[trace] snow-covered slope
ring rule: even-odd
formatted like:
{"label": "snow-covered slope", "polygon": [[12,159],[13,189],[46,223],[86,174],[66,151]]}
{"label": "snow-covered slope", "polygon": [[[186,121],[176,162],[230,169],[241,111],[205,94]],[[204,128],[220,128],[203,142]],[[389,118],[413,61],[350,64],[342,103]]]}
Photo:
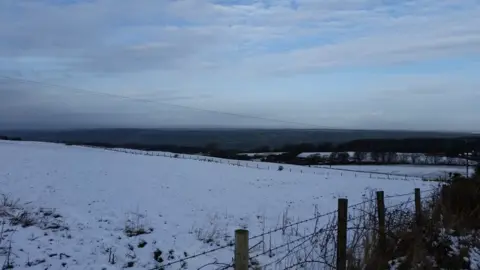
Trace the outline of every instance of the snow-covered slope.
{"label": "snow-covered slope", "polygon": [[[316,168],[317,174],[297,173],[241,167],[183,159],[128,154],[99,149],[45,143],[0,141],[0,193],[20,200],[18,205],[44,218],[54,218],[45,222],[62,223],[61,227],[32,226],[27,228],[6,224],[4,230],[8,229],[0,246],[11,240],[10,260],[17,269],[81,269],[117,269],[127,265],[137,269],[154,269],[159,265],[152,254],[160,249],[163,253],[165,263],[169,261],[168,257],[181,258],[190,256],[231,242],[235,229],[248,228],[252,236],[278,227],[287,212],[291,220],[307,219],[313,216],[315,208],[319,213],[335,210],[339,196],[348,198],[350,205],[361,201],[368,189],[383,189],[386,195],[392,195],[411,192],[416,186],[426,190],[431,188],[431,183],[419,181],[400,181],[373,179],[366,174],[356,176],[352,173],[333,172],[327,169]],[[219,263],[230,263],[233,256],[233,249],[229,247],[212,253],[187,260],[183,268],[196,269],[217,259]],[[125,228],[144,228],[149,233],[132,237],[125,236]],[[282,235],[274,236],[272,240],[276,245],[283,241]],[[391,198],[386,204],[393,204],[403,199]],[[0,265],[6,260],[6,255],[0,253]],[[180,263],[166,269],[181,269]],[[269,261],[269,257],[260,257],[260,262]],[[213,269],[219,264],[214,265],[202,269]],[[305,228],[313,224],[304,223]]]}

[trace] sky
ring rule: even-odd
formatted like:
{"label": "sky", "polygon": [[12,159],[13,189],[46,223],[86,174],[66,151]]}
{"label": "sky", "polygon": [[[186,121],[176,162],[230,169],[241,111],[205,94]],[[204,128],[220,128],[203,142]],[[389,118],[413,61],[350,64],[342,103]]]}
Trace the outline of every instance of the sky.
{"label": "sky", "polygon": [[0,128],[149,127],[180,126],[389,129],[462,131],[480,131],[480,1],[454,0],[227,0],[1,0],[0,5]]}

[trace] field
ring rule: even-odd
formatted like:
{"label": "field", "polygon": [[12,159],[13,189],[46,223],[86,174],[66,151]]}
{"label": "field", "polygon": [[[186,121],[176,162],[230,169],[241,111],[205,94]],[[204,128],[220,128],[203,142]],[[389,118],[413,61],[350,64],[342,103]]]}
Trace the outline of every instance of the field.
{"label": "field", "polygon": [[[118,148],[109,150],[139,155],[174,157],[182,159],[187,159],[218,163],[227,164],[250,168],[254,168],[264,170],[278,170],[280,165],[283,167],[283,171],[295,173],[307,173],[321,175],[326,177],[343,176],[355,177],[359,176],[379,179],[400,180],[431,180],[439,178],[447,178],[450,173],[458,173],[464,175],[466,174],[466,167],[454,165],[411,165],[407,164],[399,165],[336,165],[330,166],[326,165],[314,166],[302,166],[264,162],[254,161],[233,160],[211,157],[207,157],[198,155],[178,154],[162,152],[136,150],[130,149],[120,149]],[[272,153],[254,153],[246,155],[271,155]],[[473,174],[474,170],[473,166],[470,166],[469,175]]]}
{"label": "field", "polygon": [[[336,166],[331,166],[334,168],[343,170],[362,171],[369,171],[374,172],[385,173],[395,175],[399,174],[399,175],[403,174],[407,175],[411,177],[418,177],[426,179],[444,178],[448,178],[449,173],[458,173],[464,175],[466,174],[466,170],[465,166],[446,166],[424,165],[387,165],[383,166],[353,165],[338,165]],[[469,175],[472,175],[474,172],[474,168],[469,168]]]}
{"label": "field", "polygon": [[[286,165],[283,171],[278,171],[278,164],[248,162],[241,166],[233,166],[227,162],[203,162],[185,157],[181,158],[164,157],[159,153],[148,155],[127,153],[100,149],[44,143],[0,141],[0,193],[5,196],[0,211],[0,219],[7,220],[6,216],[1,214],[4,209],[27,210],[42,221],[26,228],[10,223],[2,226],[3,237],[0,246],[9,241],[9,260],[16,269],[117,269],[125,266],[134,269],[161,269],[161,265],[179,259],[186,259],[164,269],[200,269],[216,269],[231,262],[233,255],[232,242],[235,229],[248,228],[250,235],[257,235],[269,230],[280,228],[287,223],[310,218],[316,214],[336,210],[338,197],[349,198],[349,204],[360,203],[371,190],[382,189],[387,196],[412,192],[417,187],[425,191],[430,190],[433,184],[414,177],[402,179],[380,179],[369,174],[323,168],[308,168]],[[271,233],[268,241],[270,246],[277,246],[287,241],[285,233]],[[416,168],[397,166],[393,169],[403,175],[420,174]],[[306,232],[314,225],[307,222],[296,227],[297,232]],[[270,256],[257,256],[261,264],[275,260]],[[387,205],[398,203],[405,197],[387,199]],[[201,256],[189,257],[214,248],[220,250]],[[6,258],[6,253],[0,253],[0,265]],[[163,259],[157,260],[158,251],[162,251]],[[131,236],[142,229],[142,235]]]}

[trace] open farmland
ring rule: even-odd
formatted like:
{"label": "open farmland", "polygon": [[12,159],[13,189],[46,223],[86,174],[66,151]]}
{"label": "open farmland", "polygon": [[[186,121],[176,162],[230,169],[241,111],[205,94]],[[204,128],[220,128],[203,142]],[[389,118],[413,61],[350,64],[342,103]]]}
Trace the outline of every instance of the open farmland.
{"label": "open farmland", "polygon": [[[290,166],[286,165],[283,171],[277,171],[278,163],[271,169],[259,169],[255,162],[248,162],[249,166],[233,166],[226,163],[206,162],[190,159],[126,153],[99,149],[44,143],[0,141],[0,193],[5,197],[2,207],[4,211],[28,210],[33,216],[42,218],[23,229],[22,224],[5,223],[3,244],[9,239],[9,260],[16,269],[59,269],[64,266],[70,269],[116,269],[126,266],[136,269],[159,269],[166,263],[180,259],[186,259],[165,269],[197,269],[206,265],[203,269],[217,269],[230,263],[233,256],[233,248],[229,246],[233,239],[235,229],[247,227],[251,235],[258,235],[296,221],[309,219],[313,216],[336,210],[338,197],[348,198],[351,204],[361,202],[371,190],[380,189],[387,195],[410,193],[416,187],[426,191],[431,189],[432,183],[420,181],[416,178],[388,181],[370,177],[368,173],[360,174],[321,168],[303,168],[304,172],[295,171],[289,172]],[[268,246],[277,246],[296,236],[279,231],[268,235]],[[296,226],[296,233],[308,232],[316,224],[306,222]],[[277,250],[276,256],[257,256],[260,263],[265,264],[281,256],[281,250]],[[388,198],[386,205],[395,204],[406,198]],[[213,248],[220,249],[202,256],[190,257]],[[164,255],[160,261],[155,255],[159,250]],[[6,255],[0,252],[0,262],[4,261]],[[316,219],[315,222],[327,222],[327,219]],[[133,236],[139,229],[143,230],[141,234]],[[259,162],[258,167],[268,165]],[[7,220],[5,213],[1,218]]]}

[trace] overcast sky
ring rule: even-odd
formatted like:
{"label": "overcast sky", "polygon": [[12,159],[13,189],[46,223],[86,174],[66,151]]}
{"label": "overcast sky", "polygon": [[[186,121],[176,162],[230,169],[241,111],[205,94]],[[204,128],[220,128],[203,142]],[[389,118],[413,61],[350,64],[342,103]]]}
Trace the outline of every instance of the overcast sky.
{"label": "overcast sky", "polygon": [[234,0],[0,0],[0,128],[58,128],[112,126],[220,126],[309,127],[480,131],[480,1],[465,0]]}

